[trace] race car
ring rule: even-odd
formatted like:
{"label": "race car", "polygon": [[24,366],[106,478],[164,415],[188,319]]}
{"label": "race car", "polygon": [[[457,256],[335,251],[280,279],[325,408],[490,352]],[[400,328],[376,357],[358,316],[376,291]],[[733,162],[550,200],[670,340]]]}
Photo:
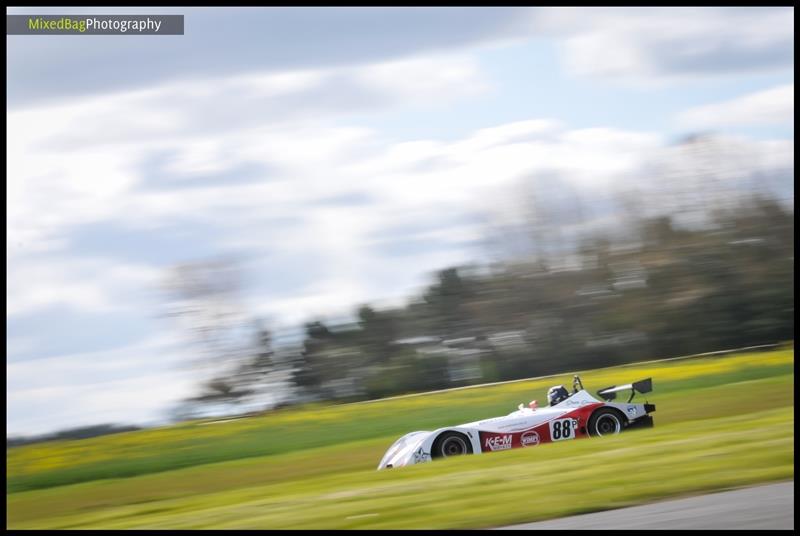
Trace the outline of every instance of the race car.
{"label": "race car", "polygon": [[[655,404],[631,403],[636,393],[644,394],[652,391],[652,378],[624,385],[607,387],[596,392],[602,401],[595,398],[584,389],[580,377],[575,374],[571,394],[562,384],[548,389],[548,406],[540,409],[534,400],[526,407],[520,403],[518,410],[504,416],[428,431],[411,432],[397,440],[388,450],[378,465],[378,470],[415,464],[447,457],[505,450],[521,447],[531,447],[546,443],[570,440],[583,437],[612,435],[636,427],[652,427]],[[619,392],[631,390],[627,402],[614,402]]]}

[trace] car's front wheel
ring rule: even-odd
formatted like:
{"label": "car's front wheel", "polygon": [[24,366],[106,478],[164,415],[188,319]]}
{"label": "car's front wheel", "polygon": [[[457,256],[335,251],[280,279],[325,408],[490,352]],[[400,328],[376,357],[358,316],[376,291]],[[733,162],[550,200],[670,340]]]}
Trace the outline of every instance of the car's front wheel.
{"label": "car's front wheel", "polygon": [[591,436],[604,436],[618,434],[624,429],[624,418],[618,411],[608,408],[601,408],[591,415],[588,426],[588,431]]}
{"label": "car's front wheel", "polygon": [[438,437],[433,445],[432,454],[434,458],[443,458],[473,453],[471,443],[465,435],[457,432],[445,432]]}

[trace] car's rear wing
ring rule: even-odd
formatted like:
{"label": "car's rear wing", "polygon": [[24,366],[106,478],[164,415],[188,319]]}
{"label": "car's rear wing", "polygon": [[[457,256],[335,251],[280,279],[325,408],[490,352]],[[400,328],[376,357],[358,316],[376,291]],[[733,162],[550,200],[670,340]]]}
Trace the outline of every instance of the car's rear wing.
{"label": "car's rear wing", "polygon": [[622,391],[630,390],[631,392],[628,402],[629,404],[636,393],[644,394],[652,391],[652,378],[648,378],[634,383],[618,386],[610,386],[597,391],[597,394],[605,400],[610,401],[616,399],[616,393]]}

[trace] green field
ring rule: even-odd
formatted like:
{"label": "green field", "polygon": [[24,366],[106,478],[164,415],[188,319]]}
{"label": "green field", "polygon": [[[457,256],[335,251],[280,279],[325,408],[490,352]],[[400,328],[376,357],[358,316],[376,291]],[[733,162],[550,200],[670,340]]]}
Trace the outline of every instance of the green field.
{"label": "green field", "polygon": [[661,498],[793,478],[793,348],[780,350],[618,367],[580,373],[588,390],[653,376],[654,390],[647,398],[657,405],[656,427],[609,438],[591,439],[468,457],[380,472],[374,470],[381,456],[394,440],[405,433],[505,414],[533,398],[543,401],[549,385],[572,382],[570,375],[358,404],[297,408],[251,418],[219,423],[198,422],[79,441],[60,441],[7,450],[8,528],[478,528],[537,520],[646,502]]}

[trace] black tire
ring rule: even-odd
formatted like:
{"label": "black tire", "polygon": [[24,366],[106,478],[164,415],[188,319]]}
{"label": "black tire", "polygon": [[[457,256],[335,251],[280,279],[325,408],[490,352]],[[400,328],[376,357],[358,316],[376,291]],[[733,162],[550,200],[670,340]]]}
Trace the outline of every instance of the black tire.
{"label": "black tire", "polygon": [[589,420],[588,427],[589,435],[597,437],[601,436],[614,435],[620,433],[624,430],[626,423],[626,418],[619,411],[609,408],[601,408],[592,414]]}
{"label": "black tire", "polygon": [[473,453],[471,442],[465,435],[457,432],[444,432],[438,436],[433,445],[432,454],[432,458],[444,458]]}

